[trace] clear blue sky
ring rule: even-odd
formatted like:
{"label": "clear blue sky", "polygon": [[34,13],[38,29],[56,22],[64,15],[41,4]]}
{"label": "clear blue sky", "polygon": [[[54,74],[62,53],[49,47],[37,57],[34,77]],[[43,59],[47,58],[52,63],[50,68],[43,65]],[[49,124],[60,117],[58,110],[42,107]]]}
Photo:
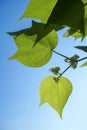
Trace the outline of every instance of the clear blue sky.
{"label": "clear blue sky", "polygon": [[[59,116],[55,110],[51,108],[48,104],[42,105],[44,106],[39,107],[39,100],[40,102],[39,93],[39,88],[41,80],[46,76],[52,74],[47,70],[51,67],[58,66],[56,65],[61,65],[62,69],[64,69],[64,61],[54,54],[53,55],[52,60],[46,65],[42,67],[37,69],[29,67],[24,66],[18,62],[14,60],[9,61],[8,58],[13,54],[14,54],[17,48],[12,38],[6,34],[6,32],[17,31],[15,30],[26,28],[30,26],[31,24],[31,19],[26,19],[19,21],[19,19],[23,13],[26,7],[29,2],[29,0],[3,0],[1,1],[0,2],[0,130],[87,130],[87,67],[81,68],[79,68],[73,71],[72,69],[71,69],[63,75],[65,76],[71,80],[73,85],[73,92],[68,101],[64,109],[63,113],[63,117],[62,121],[59,117]],[[72,47],[81,44],[86,46],[87,38],[81,43],[79,39],[75,41],[72,37],[66,39],[62,38],[62,34],[65,30],[58,32],[59,38],[59,44],[56,50],[68,56],[72,56],[72,55],[77,53],[81,55],[81,57],[85,57],[85,53],[75,49]]]}

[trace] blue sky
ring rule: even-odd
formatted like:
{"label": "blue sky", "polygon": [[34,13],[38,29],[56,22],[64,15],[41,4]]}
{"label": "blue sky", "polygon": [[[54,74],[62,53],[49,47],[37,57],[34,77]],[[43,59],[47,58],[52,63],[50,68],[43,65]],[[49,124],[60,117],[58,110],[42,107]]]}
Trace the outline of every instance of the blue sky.
{"label": "blue sky", "polygon": [[[63,113],[63,117],[62,121],[59,117],[59,116],[55,110],[51,108],[48,104],[46,104],[40,107],[39,106],[40,97],[39,96],[39,88],[41,80],[45,77],[52,74],[47,70],[51,67],[53,67],[59,65],[64,69],[65,65],[63,59],[61,61],[61,58],[55,54],[53,54],[52,58],[48,64],[42,67],[37,69],[29,67],[27,67],[14,60],[8,60],[9,57],[13,54],[14,54],[17,48],[13,40],[10,36],[5,33],[18,30],[29,27],[31,24],[31,19],[26,19],[19,21],[19,19],[22,15],[26,7],[29,2],[29,0],[13,0],[15,1],[10,0],[6,1],[7,0],[3,0],[1,1],[0,2],[0,130],[86,130],[87,128],[87,101],[86,103],[87,95],[87,67],[81,68],[79,68],[75,70],[71,69],[63,75],[71,80],[72,81],[73,87],[73,92],[70,97],[64,109]],[[86,45],[87,38],[81,43],[80,39],[79,39],[75,41],[72,37],[65,39],[61,37],[65,30],[61,30],[63,31],[58,32],[59,46],[55,49],[58,51],[64,54],[64,55],[71,56],[78,53],[81,57],[85,57],[85,53],[81,51],[74,49],[73,46],[80,45]]]}

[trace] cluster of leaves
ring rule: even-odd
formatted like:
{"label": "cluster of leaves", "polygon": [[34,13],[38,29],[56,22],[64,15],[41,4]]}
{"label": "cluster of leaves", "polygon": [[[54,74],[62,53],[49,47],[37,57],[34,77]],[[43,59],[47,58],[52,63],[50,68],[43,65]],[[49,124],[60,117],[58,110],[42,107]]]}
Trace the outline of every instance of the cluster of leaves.
{"label": "cluster of leaves", "polygon": [[[56,31],[58,31],[66,27],[68,28],[68,30],[64,35],[64,37],[73,36],[75,39],[80,37],[83,40],[86,35],[87,37],[87,0],[41,0],[37,1],[35,0],[31,0],[28,6],[27,7],[25,12],[21,18],[31,18],[40,20],[40,22],[36,22],[32,20],[32,27],[15,32],[11,32],[7,33],[9,34],[14,38],[17,48],[17,50],[15,54],[11,57],[8,59],[15,59],[27,66],[35,67],[39,67],[44,65],[49,62],[51,58],[53,50],[57,46],[58,42],[58,37]],[[65,62],[69,62],[69,67],[64,70],[64,72],[60,73],[60,67],[51,68],[50,71],[53,72],[54,76],[49,76],[45,78],[42,82],[40,86],[40,97],[41,99],[40,104],[41,106],[44,102],[49,103],[59,114],[61,118],[62,116],[62,111],[72,91],[72,85],[70,81],[66,78],[62,76],[65,71],[72,67],[75,69],[77,66],[78,61],[83,60],[81,59],[78,60],[79,56],[75,55],[70,58],[65,57]],[[75,48],[77,48],[82,50],[87,51],[87,47],[79,46]],[[87,66],[87,62],[86,62],[81,66]]]}

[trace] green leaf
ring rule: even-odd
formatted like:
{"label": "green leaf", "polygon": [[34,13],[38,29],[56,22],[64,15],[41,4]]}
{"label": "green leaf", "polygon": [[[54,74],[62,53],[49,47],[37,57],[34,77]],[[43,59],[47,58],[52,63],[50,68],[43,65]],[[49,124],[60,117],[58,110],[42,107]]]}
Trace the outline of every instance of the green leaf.
{"label": "green leaf", "polygon": [[84,24],[85,34],[87,37],[87,1],[84,0],[84,2],[86,2],[85,6],[84,7]]}
{"label": "green leaf", "polygon": [[[45,42],[40,42],[40,44],[44,45],[42,46],[51,47],[49,48],[53,49],[57,46],[58,42],[58,37],[56,31],[51,28],[53,27],[47,26],[49,27],[45,28],[45,24],[39,23],[35,23],[37,22],[32,21],[32,27],[27,29],[22,30],[15,32],[10,32],[9,34],[13,36],[16,42],[17,46],[22,46],[18,44],[25,44],[25,42],[29,42],[29,40],[29,39],[33,41],[34,42],[33,45],[34,46],[42,39],[46,37],[46,38]],[[29,37],[28,39],[28,36],[31,36],[31,38]],[[22,35],[22,37],[19,36]],[[35,36],[36,34],[36,38]],[[29,44],[31,43],[27,43]]]}
{"label": "green leaf", "polygon": [[[31,18],[40,19],[42,23],[46,23],[46,28],[48,25],[52,25],[53,28],[58,31],[64,27],[70,27],[70,31],[63,36],[67,36],[71,35],[76,38],[82,37],[82,41],[86,35],[87,37],[87,1],[85,0],[68,0],[70,1],[66,0],[50,0],[52,1],[48,0],[49,1],[45,0],[44,1],[42,0],[37,1],[35,0],[31,0],[23,16],[21,17],[23,18],[27,17]],[[71,29],[72,30],[76,30],[71,33],[73,34],[70,34]]]}
{"label": "green leaf", "polygon": [[79,49],[83,51],[87,52],[87,46],[76,46],[75,48]]}
{"label": "green leaf", "polygon": [[[77,38],[81,37],[82,39],[83,40],[86,35],[87,37],[87,1],[85,0],[68,0],[70,1],[66,0],[59,0],[53,9],[51,14],[47,22],[47,24],[53,24],[60,25],[62,27],[70,27],[70,30],[68,33],[65,34],[65,36],[69,35],[67,36],[71,35],[76,38]],[[70,34],[70,31],[73,31],[71,30],[76,30],[72,32],[72,34]]]}
{"label": "green leaf", "polygon": [[[47,35],[44,29],[43,31],[43,25],[38,23],[33,22],[33,27],[31,27],[31,28],[18,31],[17,32],[9,33],[14,39],[16,43],[18,49],[17,52],[9,59],[15,59],[22,63],[23,64],[27,66],[35,67],[39,67],[45,65],[50,59],[52,55],[52,50],[57,46],[58,42],[57,34],[56,34],[55,30],[51,30]],[[37,39],[37,35],[39,38],[36,45],[35,44],[35,43]]]}
{"label": "green leaf", "polygon": [[27,66],[35,67],[39,67],[44,65],[50,60],[52,53],[50,49],[45,47],[45,46],[40,45],[42,44],[37,44],[36,46],[32,48],[28,47],[26,43],[25,44],[22,48],[21,46],[17,51],[10,59],[16,59],[17,60],[23,64]]}
{"label": "green leaf", "polygon": [[27,18],[25,17],[38,19],[40,20],[44,23],[46,23],[54,7],[58,0],[41,0],[37,1],[35,0],[31,0],[28,6],[27,7],[25,12],[21,18]]}
{"label": "green leaf", "polygon": [[80,67],[84,67],[87,66],[87,62],[83,63]]}
{"label": "green leaf", "polygon": [[52,11],[52,12],[49,18],[47,23],[56,24],[63,26],[67,27],[66,26],[73,28],[77,30],[80,30],[83,34],[84,32],[84,5],[82,1],[80,0],[59,0]]}
{"label": "green leaf", "polygon": [[58,67],[54,67],[49,69],[53,74],[58,75],[60,70],[60,67],[56,66]]}
{"label": "green leaf", "polygon": [[82,1],[85,5],[87,2],[87,0],[82,0]]}
{"label": "green leaf", "polygon": [[66,32],[64,33],[63,37],[66,37],[64,38],[71,36],[75,38],[75,39],[80,38],[82,38],[83,41],[83,34],[79,31],[81,30],[76,30],[72,28],[70,29]]}
{"label": "green leaf", "polygon": [[56,110],[59,114],[62,119],[62,112],[65,105],[72,91],[72,85],[70,81],[66,78],[65,77],[61,77],[58,82],[56,82],[53,76],[49,76],[47,77],[41,82],[40,89],[40,105],[45,104],[43,103],[47,103]]}

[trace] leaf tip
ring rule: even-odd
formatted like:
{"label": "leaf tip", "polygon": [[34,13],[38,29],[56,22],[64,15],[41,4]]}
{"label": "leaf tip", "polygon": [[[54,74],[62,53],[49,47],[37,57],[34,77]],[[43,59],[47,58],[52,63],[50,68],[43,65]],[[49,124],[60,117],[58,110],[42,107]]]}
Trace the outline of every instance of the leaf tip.
{"label": "leaf tip", "polygon": [[23,19],[24,17],[23,16],[25,15],[22,15],[19,19],[19,21]]}
{"label": "leaf tip", "polygon": [[11,33],[10,32],[6,32],[6,34],[11,35]]}
{"label": "leaf tip", "polygon": [[13,54],[12,56],[8,58],[8,60],[12,60],[15,59]]}

